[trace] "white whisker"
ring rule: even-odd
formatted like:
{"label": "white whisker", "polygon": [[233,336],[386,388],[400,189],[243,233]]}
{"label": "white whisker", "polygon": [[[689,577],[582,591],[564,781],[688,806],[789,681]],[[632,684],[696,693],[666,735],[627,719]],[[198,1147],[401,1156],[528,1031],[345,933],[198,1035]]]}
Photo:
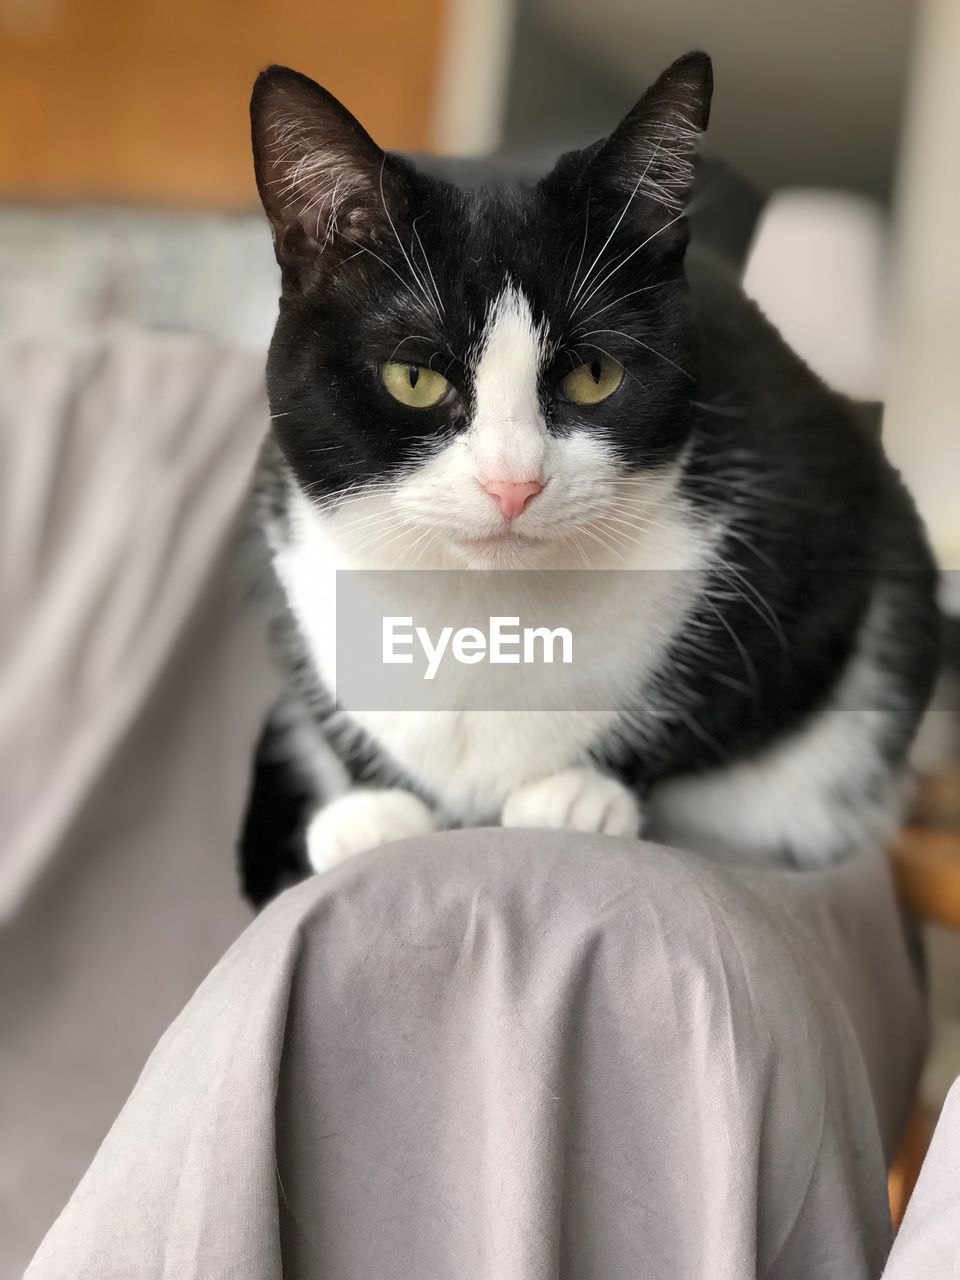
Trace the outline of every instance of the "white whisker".
{"label": "white whisker", "polygon": [[586,210],[584,232],[581,247],[580,254],[567,297],[566,301],[569,305],[574,288],[576,287],[577,279],[583,261],[589,228],[590,214],[590,201],[588,195]]}
{"label": "white whisker", "polygon": [[414,219],[413,224],[413,230],[422,254],[433,288],[434,293],[441,313],[445,313],[445,308],[437,286],[435,278],[421,238],[416,224],[419,219]]}
{"label": "white whisker", "polygon": [[648,351],[670,365],[686,377],[693,380],[693,376],[675,362],[661,352],[639,339],[620,330],[610,329],[598,329],[579,335],[580,338],[589,337],[598,334],[614,334],[634,343]]}
{"label": "white whisker", "polygon": [[386,203],[383,182],[383,173],[386,160],[385,154],[380,166],[379,186],[381,201],[384,211],[399,248],[424,299],[439,316],[440,312],[436,302],[428,293],[425,282],[416,269],[411,259],[407,253],[401,241],[395,225]]}
{"label": "white whisker", "polygon": [[628,299],[638,294],[666,287],[674,284],[674,281],[667,280],[635,289],[628,292],[601,307],[583,318],[581,323],[585,324],[613,307],[623,303]]}
{"label": "white whisker", "polygon": [[623,266],[657,237],[682,218],[685,214],[681,212],[664,224],[637,246],[618,264],[609,271],[580,301],[580,305],[584,306]]}
{"label": "white whisker", "polygon": [[631,193],[623,209],[606,240],[585,274],[583,281],[574,297],[574,302],[589,284],[594,269],[622,223],[659,150],[663,135],[661,135],[645,167]]}

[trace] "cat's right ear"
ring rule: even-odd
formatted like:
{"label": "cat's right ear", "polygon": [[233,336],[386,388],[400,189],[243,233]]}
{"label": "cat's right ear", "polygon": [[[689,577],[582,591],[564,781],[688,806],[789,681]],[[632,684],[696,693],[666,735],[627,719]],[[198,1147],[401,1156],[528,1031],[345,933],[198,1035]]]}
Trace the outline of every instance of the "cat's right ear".
{"label": "cat's right ear", "polygon": [[372,234],[383,202],[386,157],[354,117],[333,96],[309,78],[282,66],[272,66],[258,76],[251,99],[251,124],[255,173],[261,200],[272,227],[277,259],[283,267],[317,259],[335,238],[358,243]]}

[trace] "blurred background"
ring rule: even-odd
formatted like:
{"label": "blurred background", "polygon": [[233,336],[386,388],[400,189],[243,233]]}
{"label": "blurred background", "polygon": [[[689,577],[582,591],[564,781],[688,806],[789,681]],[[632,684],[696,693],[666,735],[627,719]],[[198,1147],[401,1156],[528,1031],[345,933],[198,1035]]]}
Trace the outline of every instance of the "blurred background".
{"label": "blurred background", "polygon": [[[738,172],[749,195],[747,287],[816,370],[841,390],[885,405],[884,440],[916,493],[944,568],[960,568],[955,359],[960,348],[960,180],[954,131],[960,114],[960,6],[949,0],[494,0],[356,0],[344,7],[322,0],[0,0],[0,1277],[17,1275],[86,1166],[158,1036],[249,916],[238,897],[231,848],[244,794],[250,744],[273,683],[233,560],[247,479],[266,421],[261,366],[275,313],[278,278],[250,167],[247,104],[255,73],[269,62],[287,63],[321,81],[389,148],[473,156],[502,152],[540,162],[608,131],[667,62],[694,46],[713,54],[717,86],[709,148]],[[936,1044],[924,1088],[931,1113],[960,1067],[960,949],[932,932]],[[928,821],[960,828],[955,775],[945,768],[956,724],[945,710],[928,741]]]}

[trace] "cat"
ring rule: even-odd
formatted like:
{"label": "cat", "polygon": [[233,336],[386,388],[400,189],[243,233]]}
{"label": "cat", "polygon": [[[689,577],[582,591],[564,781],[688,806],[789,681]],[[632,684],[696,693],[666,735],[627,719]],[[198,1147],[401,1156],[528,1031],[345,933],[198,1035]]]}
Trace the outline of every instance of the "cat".
{"label": "cat", "polygon": [[[260,466],[255,501],[273,593],[273,630],[289,688],[266,728],[241,844],[248,896],[262,902],[289,871],[322,870],[368,847],[453,826],[488,824],[642,835],[710,854],[812,868],[885,840],[900,819],[908,748],[930,693],[940,651],[935,569],[916,510],[857,406],[827,388],[786,345],[719,259],[690,247],[686,213],[712,92],[711,59],[695,52],[671,64],[606,140],[563,156],[539,182],[458,186],[411,160],[383,152],[339,101],[303,75],[275,66],[258,77],[251,105],[255,172],[282,273],[281,307],[266,366],[272,425]],[[578,619],[579,662],[567,672],[570,709],[479,709],[455,700],[444,710],[345,709],[334,702],[335,578],[338,570],[449,569],[481,593],[492,574],[547,570],[557,614]],[[442,624],[448,575],[403,575],[420,616]]]}

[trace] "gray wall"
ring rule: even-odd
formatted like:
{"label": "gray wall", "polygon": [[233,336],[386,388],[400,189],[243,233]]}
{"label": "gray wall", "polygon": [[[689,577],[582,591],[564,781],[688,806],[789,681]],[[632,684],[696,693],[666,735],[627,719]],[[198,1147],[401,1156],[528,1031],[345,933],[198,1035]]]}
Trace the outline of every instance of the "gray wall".
{"label": "gray wall", "polygon": [[828,185],[888,196],[892,183],[914,23],[914,6],[903,0],[677,0],[518,0],[517,30],[506,117],[506,147],[524,149],[589,140],[603,133],[631,106],[647,83],[673,58],[694,47],[704,48],[713,55],[717,87],[710,135],[713,147],[754,181],[768,188],[783,185]]}

